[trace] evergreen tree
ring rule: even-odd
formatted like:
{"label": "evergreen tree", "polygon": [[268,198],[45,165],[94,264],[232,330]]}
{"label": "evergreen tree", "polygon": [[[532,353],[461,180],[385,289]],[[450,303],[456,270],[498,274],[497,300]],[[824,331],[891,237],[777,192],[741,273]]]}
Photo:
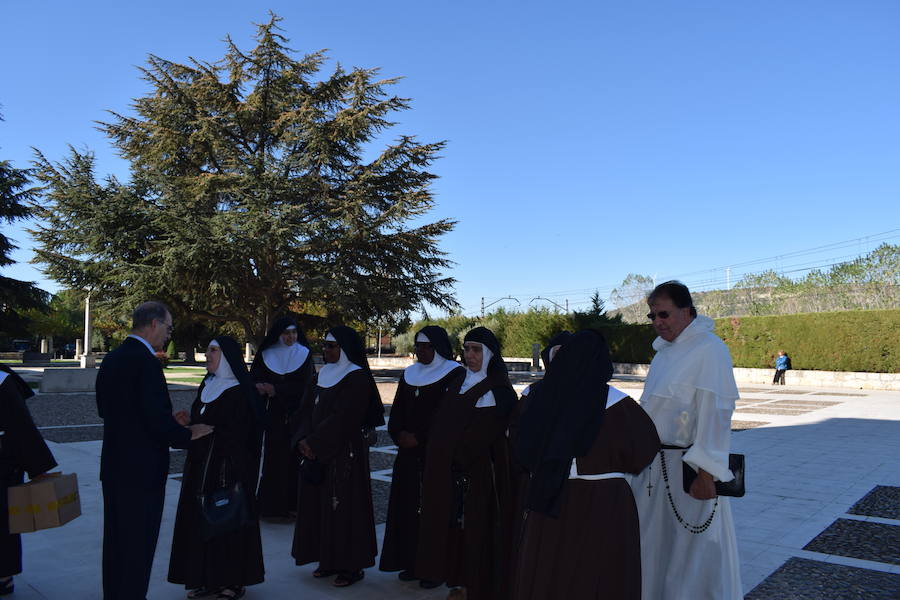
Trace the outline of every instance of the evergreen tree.
{"label": "evergreen tree", "polygon": [[[26,335],[28,320],[19,311],[44,308],[49,296],[33,284],[0,275],[0,338],[9,338]],[[0,221],[10,225],[17,220],[24,219],[31,215],[28,204],[34,194],[29,187],[29,172],[24,169],[16,169],[8,160],[0,160]],[[0,232],[0,268],[14,264],[11,254],[17,247],[9,237]]]}
{"label": "evergreen tree", "polygon": [[53,163],[38,153],[34,166],[45,196],[39,215],[45,223],[33,232],[38,242],[37,258],[53,278],[73,288],[92,287],[102,297],[131,305],[150,296],[169,302],[178,316],[240,325],[250,340],[260,340],[274,317],[294,306],[326,306],[328,322],[382,318],[429,304],[442,309],[453,308],[452,279],[440,273],[450,265],[437,241],[455,225],[451,220],[425,221],[434,200],[429,186],[436,176],[427,170],[445,143],[421,143],[405,135],[378,150],[379,138],[392,126],[391,115],[409,108],[409,101],[387,92],[398,79],[380,79],[376,69],[336,67],[328,77],[317,78],[327,58],[323,51],[296,57],[278,25],[280,18],[272,14],[268,22],[257,26],[256,47],[245,53],[227,37],[225,58],[213,64],[192,59],[182,64],[151,55],[141,71],[151,90],[134,101],[132,117],[113,113],[111,122],[99,125],[132,168],[129,182],[95,179],[93,155],[73,149],[63,163]]}

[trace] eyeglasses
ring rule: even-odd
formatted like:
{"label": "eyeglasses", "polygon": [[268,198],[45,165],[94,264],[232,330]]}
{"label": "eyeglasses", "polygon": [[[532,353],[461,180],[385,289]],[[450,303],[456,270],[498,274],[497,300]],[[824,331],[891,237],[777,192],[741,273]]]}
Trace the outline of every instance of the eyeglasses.
{"label": "eyeglasses", "polygon": [[657,317],[661,319],[668,319],[671,313],[667,311],[660,311],[656,313],[651,312],[646,315],[649,320],[654,321]]}
{"label": "eyeglasses", "polygon": [[167,323],[160,321],[159,321],[166,329],[168,334],[172,333],[174,329],[174,325],[171,323]]}
{"label": "eyeglasses", "polygon": [[414,346],[418,348],[418,347],[425,348],[429,348],[433,347],[431,342],[414,342]]}
{"label": "eyeglasses", "polygon": [[322,343],[322,348],[325,349],[334,349],[339,347],[339,343],[330,341],[326,341]]}

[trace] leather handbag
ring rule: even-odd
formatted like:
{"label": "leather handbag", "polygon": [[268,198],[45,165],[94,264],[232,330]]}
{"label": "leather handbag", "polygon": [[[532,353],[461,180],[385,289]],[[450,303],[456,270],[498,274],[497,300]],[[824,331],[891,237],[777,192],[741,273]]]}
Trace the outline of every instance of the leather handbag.
{"label": "leather handbag", "polygon": [[[734,477],[731,481],[725,482],[715,481],[716,494],[720,496],[739,497],[745,496],[745,481],[744,477],[745,465],[745,456],[742,454],[729,454],[729,470],[733,473]],[[692,484],[698,473],[688,464],[682,461],[683,469],[683,488],[685,493],[689,493]]]}
{"label": "leather handbag", "polygon": [[233,483],[227,485],[223,464],[219,485],[210,491],[206,493],[206,483],[209,466],[215,441],[215,436],[210,443],[204,466],[197,500],[200,508],[200,536],[203,541],[208,541],[236,531],[248,521],[248,509],[245,491],[241,482],[236,477]]}

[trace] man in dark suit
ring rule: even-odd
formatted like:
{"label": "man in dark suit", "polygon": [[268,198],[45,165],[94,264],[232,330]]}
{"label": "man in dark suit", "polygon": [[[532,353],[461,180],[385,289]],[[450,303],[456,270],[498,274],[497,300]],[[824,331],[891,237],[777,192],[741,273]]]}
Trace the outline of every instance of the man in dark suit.
{"label": "man in dark suit", "polygon": [[96,396],[99,415],[105,421],[100,473],[104,502],[103,589],[105,600],[145,600],[162,516],[169,462],[169,447],[186,448],[191,440],[209,434],[213,428],[202,424],[185,427],[176,422],[165,379],[154,350],[161,350],[172,331],[172,317],[166,306],[159,302],[144,302],[133,311],[132,335],[103,359],[96,382]]}

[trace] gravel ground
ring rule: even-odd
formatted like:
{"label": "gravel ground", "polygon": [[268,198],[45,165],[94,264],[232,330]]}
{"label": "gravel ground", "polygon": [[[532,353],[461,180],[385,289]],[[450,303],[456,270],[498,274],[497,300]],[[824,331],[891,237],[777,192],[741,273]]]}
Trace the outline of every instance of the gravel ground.
{"label": "gravel ground", "polygon": [[[848,513],[853,514],[871,516],[891,519],[900,520],[900,487],[884,486],[877,486],[865,496],[850,509]],[[900,548],[897,553],[900,554]]]}
{"label": "gravel ground", "polygon": [[900,575],[799,558],[790,558],[782,566],[745,596],[745,600],[896,600],[900,597]]}
{"label": "gravel ground", "polygon": [[868,560],[891,564],[900,565],[900,526],[880,523],[845,519],[838,519],[803,548],[805,550]]}

